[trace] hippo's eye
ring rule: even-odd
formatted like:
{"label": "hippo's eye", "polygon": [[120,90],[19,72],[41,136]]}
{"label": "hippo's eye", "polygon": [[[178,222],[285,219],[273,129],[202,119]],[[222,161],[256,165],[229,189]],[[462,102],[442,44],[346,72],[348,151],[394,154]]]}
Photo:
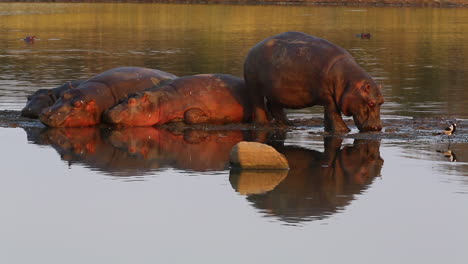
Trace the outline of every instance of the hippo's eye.
{"label": "hippo's eye", "polygon": [[27,100],[30,101],[32,98],[31,94],[30,96],[27,96]]}
{"label": "hippo's eye", "polygon": [[130,98],[128,101],[128,105],[135,105],[137,103],[135,98]]}
{"label": "hippo's eye", "polygon": [[74,103],[73,101],[73,106],[76,108],[80,108],[82,106],[83,102],[81,101],[75,101]]}
{"label": "hippo's eye", "polygon": [[62,95],[63,99],[68,100],[72,98],[72,95],[68,93],[65,93]]}

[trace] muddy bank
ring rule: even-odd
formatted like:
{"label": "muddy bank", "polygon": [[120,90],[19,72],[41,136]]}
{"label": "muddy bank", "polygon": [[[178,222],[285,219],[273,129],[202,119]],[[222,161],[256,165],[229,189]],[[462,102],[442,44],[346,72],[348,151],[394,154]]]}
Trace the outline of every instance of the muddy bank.
{"label": "muddy bank", "polygon": [[[387,118],[382,118],[384,128],[382,132],[377,132],[359,133],[355,127],[352,120],[346,120],[347,125],[352,128],[352,132],[341,136],[346,138],[367,139],[384,139],[407,140],[416,140],[432,142],[447,142],[449,138],[445,135],[438,135],[448,124],[453,119],[427,118],[401,118],[397,119]],[[252,124],[211,125],[193,125],[189,126],[182,123],[175,123],[162,126],[161,127],[173,130],[184,130],[188,128],[196,129],[211,130],[276,130],[278,129],[288,131],[294,134],[305,135],[312,135],[322,136],[326,134],[323,127],[323,119],[319,117],[312,117],[314,118],[293,119],[293,126],[287,127],[281,127],[273,125],[263,126],[256,126]],[[0,127],[40,128],[45,126],[36,119],[25,118],[20,116],[20,111],[2,110],[0,113]],[[451,142],[468,142],[468,120],[457,120],[458,127],[456,135],[451,138]],[[103,124],[100,127],[113,128]]]}
{"label": "muddy bank", "polygon": [[252,0],[174,0],[29,0],[7,1],[0,1],[1,2],[46,2],[69,3],[130,3],[161,3],[206,4],[230,4],[253,5],[322,5],[345,6],[404,6],[411,7],[409,6],[428,7],[464,7],[468,6],[468,0]]}

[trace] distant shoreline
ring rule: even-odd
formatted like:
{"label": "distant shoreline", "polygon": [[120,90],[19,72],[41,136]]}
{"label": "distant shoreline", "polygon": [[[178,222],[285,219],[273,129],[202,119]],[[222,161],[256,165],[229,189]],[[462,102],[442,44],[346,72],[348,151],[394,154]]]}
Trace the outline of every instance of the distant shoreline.
{"label": "distant shoreline", "polygon": [[162,3],[185,4],[214,4],[247,5],[310,5],[333,6],[368,6],[383,7],[387,6],[392,7],[439,7],[443,8],[450,7],[468,7],[468,0],[18,0],[14,1],[8,0],[0,0],[0,3],[52,3]]}

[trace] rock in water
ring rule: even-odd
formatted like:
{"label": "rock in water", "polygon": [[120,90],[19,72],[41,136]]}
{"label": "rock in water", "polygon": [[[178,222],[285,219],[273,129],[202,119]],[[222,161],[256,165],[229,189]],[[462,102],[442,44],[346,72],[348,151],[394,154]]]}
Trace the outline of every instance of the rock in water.
{"label": "rock in water", "polygon": [[289,169],[289,165],[287,160],[282,154],[277,151],[272,147],[265,144],[254,142],[248,142],[242,141],[235,145],[232,149],[230,155],[230,164],[234,167],[245,169]]}

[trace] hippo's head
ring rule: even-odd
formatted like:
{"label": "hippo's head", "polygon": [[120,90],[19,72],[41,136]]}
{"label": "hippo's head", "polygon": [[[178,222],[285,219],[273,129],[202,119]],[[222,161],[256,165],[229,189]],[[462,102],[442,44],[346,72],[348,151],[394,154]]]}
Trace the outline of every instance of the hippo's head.
{"label": "hippo's head", "polygon": [[40,116],[40,120],[46,125],[52,127],[77,127],[94,125],[100,122],[100,112],[95,101],[91,99],[87,99],[80,91],[74,89],[66,92],[60,97],[54,105],[43,110]]}
{"label": "hippo's head", "polygon": [[360,131],[379,131],[382,129],[382,125],[380,117],[380,111],[381,105],[385,102],[381,90],[381,86],[376,84],[373,80],[363,80],[355,83],[346,90],[341,100],[341,110],[344,115],[349,116],[353,116],[353,120]]}
{"label": "hippo's head", "polygon": [[21,112],[21,116],[25,117],[34,118],[38,118],[42,111],[44,109],[54,104],[57,99],[54,94],[50,89],[39,89],[33,94],[27,97],[27,101],[26,105]]}
{"label": "hippo's head", "polygon": [[105,121],[110,123],[117,124],[125,126],[151,126],[159,122],[159,111],[156,103],[150,100],[151,94],[148,92],[143,92],[131,96],[119,104],[109,109],[104,113],[104,117]]}

